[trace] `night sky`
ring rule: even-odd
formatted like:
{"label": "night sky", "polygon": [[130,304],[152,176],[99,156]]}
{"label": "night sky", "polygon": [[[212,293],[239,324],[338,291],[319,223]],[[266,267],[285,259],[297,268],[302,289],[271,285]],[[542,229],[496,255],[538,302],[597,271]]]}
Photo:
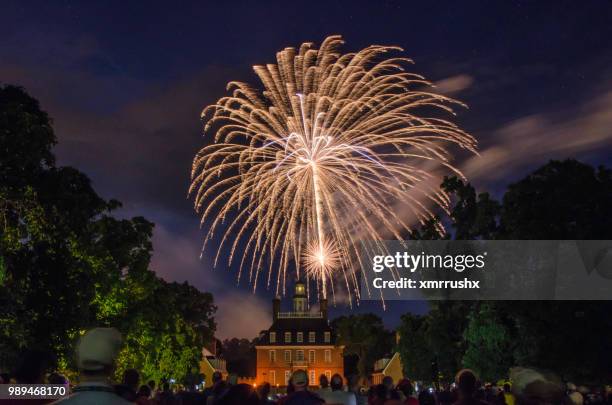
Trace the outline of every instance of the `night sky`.
{"label": "night sky", "polygon": [[[416,62],[412,70],[437,83],[440,90],[469,104],[469,109],[460,111],[457,122],[479,139],[481,156],[465,158],[459,165],[478,188],[500,193],[509,183],[552,158],[575,157],[592,164],[612,164],[612,2],[600,1],[420,1],[273,2],[255,1],[142,2],[29,2],[3,0],[0,10],[0,83],[22,84],[53,117],[59,142],[56,151],[59,164],[74,166],[88,174],[101,195],[123,201],[122,216],[142,215],[155,223],[153,268],[167,280],[188,281],[202,290],[213,292],[218,306],[218,337],[254,337],[261,329],[269,327],[272,292],[261,288],[254,296],[245,282],[236,288],[236,273],[220,268],[212,270],[209,259],[198,260],[203,234],[190,200],[186,198],[192,158],[205,141],[198,116],[203,107],[223,96],[226,82],[239,79],[260,86],[250,66],[273,62],[277,50],[309,41],[319,44],[327,34],[343,34],[346,51],[355,51],[371,44],[398,45]],[[364,303],[355,311],[375,311],[383,317],[389,327],[394,326],[403,312],[426,312],[426,302],[394,302],[383,312],[379,303]],[[332,315],[350,312],[343,304],[332,311]]]}

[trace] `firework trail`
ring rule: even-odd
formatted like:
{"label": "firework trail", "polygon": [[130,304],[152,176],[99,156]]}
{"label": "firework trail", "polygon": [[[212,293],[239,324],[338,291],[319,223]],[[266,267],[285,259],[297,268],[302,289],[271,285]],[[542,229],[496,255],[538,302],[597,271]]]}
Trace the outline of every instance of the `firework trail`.
{"label": "firework trail", "polygon": [[[215,258],[215,267],[225,246],[229,249],[228,266],[238,256],[240,261],[239,279],[245,270],[255,288],[263,273],[269,286],[275,282],[277,294],[283,293],[290,264],[294,262],[298,277],[315,280],[320,294],[325,298],[337,281],[359,295],[356,269],[350,264],[357,261],[358,248],[377,249],[377,241],[388,235],[399,240],[411,226],[393,210],[393,202],[405,203],[421,223],[431,218],[430,204],[448,209],[448,198],[439,188],[427,183],[433,176],[421,163],[435,163],[453,174],[462,175],[451,164],[448,148],[453,145],[475,152],[476,140],[447,119],[429,117],[437,110],[453,114],[452,106],[462,103],[427,90],[430,85],[423,77],[403,70],[411,59],[387,56],[402,48],[386,46],[371,46],[354,53],[341,54],[338,49],[343,42],[340,36],[329,36],[316,50],[311,43],[277,52],[277,63],[253,67],[263,85],[263,92],[241,82],[230,82],[227,87],[232,93],[202,111],[205,133],[214,132],[214,143],[202,148],[194,158],[189,195],[195,195],[195,209],[201,216],[201,224],[209,224],[204,246],[220,228],[221,239]],[[426,201],[414,196],[415,188],[425,189]],[[357,240],[363,234],[368,234],[368,241]]]}

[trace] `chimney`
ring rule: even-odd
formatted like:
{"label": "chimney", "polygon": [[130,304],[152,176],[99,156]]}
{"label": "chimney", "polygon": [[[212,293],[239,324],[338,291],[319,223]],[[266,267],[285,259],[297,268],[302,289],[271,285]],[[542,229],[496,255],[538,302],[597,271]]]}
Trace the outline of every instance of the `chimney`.
{"label": "chimney", "polygon": [[321,297],[319,301],[320,309],[323,319],[327,319],[328,315],[327,299]]}
{"label": "chimney", "polygon": [[277,295],[272,301],[273,305],[272,309],[273,311],[273,321],[276,321],[278,318],[278,314],[280,311],[280,299]]}

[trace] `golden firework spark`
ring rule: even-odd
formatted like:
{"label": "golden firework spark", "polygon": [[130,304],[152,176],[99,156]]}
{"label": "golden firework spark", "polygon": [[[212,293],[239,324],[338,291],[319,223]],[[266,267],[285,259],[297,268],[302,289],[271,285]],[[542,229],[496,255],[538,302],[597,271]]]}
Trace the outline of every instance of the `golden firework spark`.
{"label": "golden firework spark", "polygon": [[[325,280],[333,276],[333,272],[339,268],[341,264],[341,256],[335,245],[332,241],[324,239],[321,243],[320,240],[316,239],[311,242],[307,247],[302,262],[305,268],[307,276],[315,280]],[[326,290],[323,285],[323,294],[326,295]]]}
{"label": "golden firework spark", "polygon": [[[209,226],[203,247],[222,226],[221,238],[214,261],[216,266],[224,246],[229,247],[228,265],[240,255],[239,280],[244,269],[248,269],[249,277],[255,288],[261,273],[267,274],[267,287],[275,280],[277,293],[284,293],[287,274],[293,261],[299,278],[302,268],[307,269],[306,276],[315,279],[322,295],[326,298],[328,286],[341,279],[348,291],[358,291],[357,276],[349,261],[357,254],[359,237],[365,233],[372,242],[389,236],[399,240],[410,225],[392,206],[398,201],[407,204],[416,219],[422,222],[432,217],[431,204],[447,208],[449,199],[439,188],[427,184],[433,175],[422,163],[432,163],[460,175],[451,163],[448,147],[454,145],[475,152],[476,140],[449,120],[422,115],[438,109],[453,114],[452,106],[462,103],[426,90],[431,85],[423,77],[403,70],[411,59],[387,56],[402,49],[389,46],[371,46],[354,53],[340,54],[339,47],[343,42],[340,36],[329,36],[316,50],[311,43],[303,43],[299,49],[287,48],[277,54],[277,63],[253,67],[263,85],[263,92],[240,82],[230,82],[227,89],[232,93],[204,109],[205,133],[215,131],[214,143],[203,147],[194,158],[190,194],[195,194],[195,209],[201,216],[201,223]],[[425,194],[426,201],[414,195],[416,189]]]}

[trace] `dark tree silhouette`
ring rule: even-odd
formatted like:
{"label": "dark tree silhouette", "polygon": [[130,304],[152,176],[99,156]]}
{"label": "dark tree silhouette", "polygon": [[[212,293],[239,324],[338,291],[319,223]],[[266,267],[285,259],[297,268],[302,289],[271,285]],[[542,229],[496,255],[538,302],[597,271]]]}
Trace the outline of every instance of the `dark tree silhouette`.
{"label": "dark tree silhouette", "polygon": [[500,227],[497,238],[513,239],[612,239],[612,172],[602,167],[596,170],[590,166],[572,159],[562,161],[551,161],[522,180],[510,186],[504,196]]}
{"label": "dark tree silhouette", "polygon": [[[452,302],[431,302],[432,310],[424,317],[405,316],[399,329],[413,337],[400,343],[400,351],[410,376],[427,379],[428,364],[434,357],[446,373],[463,365],[476,368],[483,378],[495,379],[501,376],[509,365],[533,366],[551,369],[567,379],[589,382],[602,382],[611,377],[612,373],[606,354],[612,352],[612,317],[605,315],[612,312],[610,301],[586,302],[531,301],[475,302]],[[435,228],[436,224],[447,223],[449,227],[446,238],[463,239],[572,239],[612,239],[612,171],[602,167],[597,169],[573,159],[561,161],[551,161],[519,181],[509,186],[500,203],[486,193],[477,193],[473,186],[454,178],[446,178],[441,186],[453,195],[454,203],[448,222],[442,221],[442,214],[411,235],[415,239],[435,239],[440,237]]]}
{"label": "dark tree silhouette", "polygon": [[345,356],[358,356],[357,369],[360,376],[365,377],[371,372],[375,361],[389,354],[393,346],[393,333],[385,329],[381,318],[374,314],[360,314],[356,315],[342,316],[334,319],[331,323],[337,334],[337,344],[345,346],[344,353]]}

